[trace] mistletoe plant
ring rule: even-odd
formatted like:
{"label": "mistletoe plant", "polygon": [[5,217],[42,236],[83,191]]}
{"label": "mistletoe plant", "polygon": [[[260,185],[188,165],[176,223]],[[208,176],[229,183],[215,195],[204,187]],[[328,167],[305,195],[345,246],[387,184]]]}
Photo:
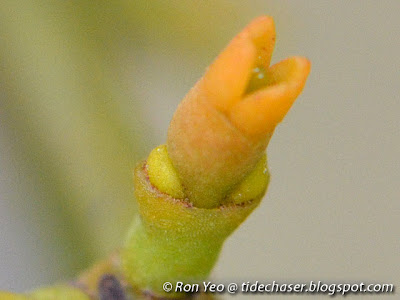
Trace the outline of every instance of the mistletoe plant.
{"label": "mistletoe plant", "polygon": [[[254,20],[235,37],[207,70],[205,74],[195,85],[177,108],[170,125],[166,144],[155,148],[145,161],[141,162],[134,171],[135,196],[139,207],[139,215],[134,221],[121,250],[89,270],[72,283],[41,289],[25,295],[1,293],[1,299],[124,299],[145,297],[154,298],[174,298],[187,296],[172,289],[169,293],[163,289],[163,284],[168,281],[174,286],[179,281],[187,283],[199,283],[208,277],[216,261],[225,240],[249,215],[259,204],[267,189],[269,178],[265,151],[275,128],[284,117],[303,88],[310,69],[310,62],[304,57],[292,57],[269,67],[275,40],[275,30],[272,17],[260,17]],[[198,294],[197,297],[211,297],[211,295]]]}

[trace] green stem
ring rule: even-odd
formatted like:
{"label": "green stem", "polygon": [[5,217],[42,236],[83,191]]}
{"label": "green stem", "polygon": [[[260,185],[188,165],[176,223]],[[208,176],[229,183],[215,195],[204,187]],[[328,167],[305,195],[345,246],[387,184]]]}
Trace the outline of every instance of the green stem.
{"label": "green stem", "polygon": [[173,297],[184,296],[176,294],[173,289],[170,293],[165,293],[162,287],[165,282],[170,282],[174,288],[177,281],[188,283],[198,283],[207,278],[218,256],[224,241],[246,218],[258,205],[265,189],[256,198],[241,204],[231,204],[212,209],[196,208],[184,200],[179,200],[161,192],[150,183],[145,164],[144,162],[135,169],[135,193],[139,206],[140,218],[136,219],[128,236],[125,248],[122,252],[122,263],[123,271],[128,281],[134,286],[146,291],[150,291],[154,294],[165,297]]}

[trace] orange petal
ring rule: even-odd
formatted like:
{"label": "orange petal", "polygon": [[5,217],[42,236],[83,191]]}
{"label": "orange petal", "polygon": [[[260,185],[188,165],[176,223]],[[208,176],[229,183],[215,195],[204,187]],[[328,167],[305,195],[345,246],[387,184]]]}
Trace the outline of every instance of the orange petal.
{"label": "orange petal", "polygon": [[275,43],[276,35],[274,22],[272,17],[265,16],[261,16],[253,20],[241,33],[247,33],[256,47],[258,51],[258,60],[257,64],[267,67],[269,66]]}
{"label": "orange petal", "polygon": [[247,87],[252,71],[256,64],[261,64],[268,66],[271,57],[275,39],[275,30],[272,18],[268,17],[259,17],[253,21],[240,32],[230,43],[209,68],[201,81],[202,87],[207,95],[208,101],[219,110],[223,112],[227,112],[236,103],[240,101]]}
{"label": "orange petal", "polygon": [[310,63],[308,59],[300,57],[292,57],[281,62],[271,67],[266,74],[269,84],[264,88],[246,96],[243,100],[237,103],[230,111],[230,119],[235,126],[242,131],[252,136],[258,136],[267,134],[272,132],[277,124],[282,120],[303,88],[310,70]]}

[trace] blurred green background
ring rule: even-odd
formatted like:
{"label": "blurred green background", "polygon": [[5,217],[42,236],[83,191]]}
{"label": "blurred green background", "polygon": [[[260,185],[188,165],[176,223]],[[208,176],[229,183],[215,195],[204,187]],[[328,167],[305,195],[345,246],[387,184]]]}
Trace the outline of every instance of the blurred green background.
{"label": "blurred green background", "polygon": [[399,1],[167,1],[36,1],[4,0],[0,7],[0,289],[22,291],[69,278],[119,246],[136,210],[133,199],[132,168],[156,145],[164,143],[168,124],[178,103],[228,41],[255,16],[266,14],[275,17],[278,38],[273,62],[291,55],[304,55],[312,60],[312,72],[305,91],[276,133],[269,146],[269,161],[272,177],[268,195],[261,206],[226,244],[213,276],[214,281],[280,280],[305,282],[309,280],[390,282],[399,285],[400,213],[399,167],[400,139],[399,59],[400,41]]}

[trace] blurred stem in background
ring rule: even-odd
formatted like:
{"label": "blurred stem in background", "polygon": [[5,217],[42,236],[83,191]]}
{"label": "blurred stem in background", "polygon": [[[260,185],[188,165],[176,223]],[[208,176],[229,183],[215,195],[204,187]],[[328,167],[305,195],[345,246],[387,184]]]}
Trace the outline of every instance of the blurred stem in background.
{"label": "blurred stem in background", "polygon": [[[171,111],[164,128],[164,132],[174,108],[188,89],[203,72],[203,66],[208,64],[233,34],[259,12],[254,2],[251,11],[237,1],[205,1],[200,3],[189,1],[127,1],[95,2],[86,0],[78,1],[48,1],[6,0],[0,6],[0,115],[18,150],[14,153],[21,165],[38,177],[34,181],[45,196],[42,200],[45,214],[41,215],[46,242],[54,243],[66,253],[62,256],[63,276],[71,276],[120,245],[126,229],[135,211],[132,189],[132,173],[134,166],[154,144],[154,135],[148,133],[151,122],[144,117],[143,110],[150,105],[153,116],[159,109],[140,96],[140,90],[161,89],[154,82],[146,80],[140,67],[158,66],[158,61],[172,57],[179,58],[182,64],[179,69],[182,85],[182,94],[173,99],[160,99],[164,102],[171,102]],[[29,210],[31,199],[27,194],[19,206]],[[138,69],[127,76],[127,61]],[[149,71],[156,74],[163,71],[157,68]],[[135,56],[147,58],[143,63]],[[175,83],[165,75],[170,85]],[[260,0],[264,8],[269,5]]]}

